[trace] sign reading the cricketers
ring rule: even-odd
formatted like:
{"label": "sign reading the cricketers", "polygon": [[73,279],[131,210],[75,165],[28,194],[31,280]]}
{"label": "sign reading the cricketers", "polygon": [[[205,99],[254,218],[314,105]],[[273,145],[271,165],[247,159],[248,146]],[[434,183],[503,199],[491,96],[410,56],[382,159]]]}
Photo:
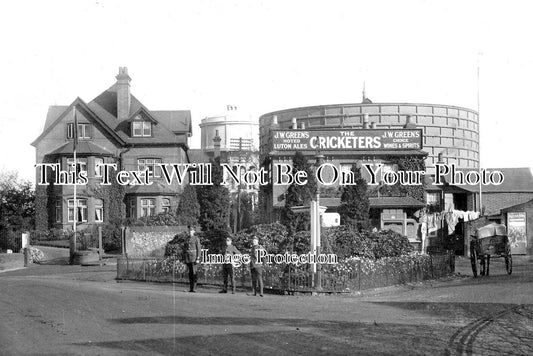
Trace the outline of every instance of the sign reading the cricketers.
{"label": "sign reading the cricketers", "polygon": [[417,150],[422,149],[423,145],[422,140],[422,129],[369,129],[361,130],[349,129],[341,130],[337,129],[335,130],[275,130],[273,133],[273,149],[277,151],[295,151],[316,150],[333,151],[352,150],[375,151],[398,150],[396,149],[411,150]]}

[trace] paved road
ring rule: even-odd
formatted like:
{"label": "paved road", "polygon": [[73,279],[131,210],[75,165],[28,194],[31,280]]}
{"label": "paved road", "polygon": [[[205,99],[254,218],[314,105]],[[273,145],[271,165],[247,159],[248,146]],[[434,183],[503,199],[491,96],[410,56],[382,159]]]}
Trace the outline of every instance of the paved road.
{"label": "paved road", "polygon": [[[533,262],[516,259],[513,276],[504,275],[504,268],[495,261],[491,263],[491,276],[486,278],[457,277],[442,281],[383,289],[356,296],[283,296],[267,295],[263,298],[249,296],[243,290],[235,294],[220,295],[217,290],[204,288],[197,294],[186,293],[184,285],[152,284],[114,281],[115,267],[38,266],[0,274],[0,355],[50,354],[105,355],[184,354],[206,355],[219,354],[273,354],[277,355],[352,354],[368,355],[385,354],[497,355],[502,354],[533,355]],[[468,273],[468,261],[460,260],[458,270],[464,274]]]}

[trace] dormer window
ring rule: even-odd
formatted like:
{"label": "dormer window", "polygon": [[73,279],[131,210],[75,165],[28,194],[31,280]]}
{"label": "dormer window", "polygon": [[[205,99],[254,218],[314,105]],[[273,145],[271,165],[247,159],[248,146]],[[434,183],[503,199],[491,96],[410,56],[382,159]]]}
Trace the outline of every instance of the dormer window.
{"label": "dormer window", "polygon": [[147,121],[133,121],[132,124],[132,132],[134,137],[151,137],[152,135],[152,131],[151,122]]}

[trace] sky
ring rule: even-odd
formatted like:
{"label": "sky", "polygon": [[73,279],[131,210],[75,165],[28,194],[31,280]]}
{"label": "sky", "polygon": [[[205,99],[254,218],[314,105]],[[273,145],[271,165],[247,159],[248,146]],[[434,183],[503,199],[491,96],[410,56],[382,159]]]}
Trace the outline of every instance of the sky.
{"label": "sky", "polygon": [[191,110],[193,121],[192,148],[200,147],[199,123],[202,118],[222,113],[227,105],[237,105],[241,112],[257,117],[267,112],[301,106],[359,102],[364,81],[368,97],[374,102],[405,102],[455,105],[477,110],[479,96],[482,168],[533,167],[533,157],[530,153],[533,115],[527,103],[532,99],[533,61],[531,1],[288,1],[247,0],[237,1],[82,1],[13,1],[0,3],[0,153],[0,171],[16,170],[23,179],[34,180],[35,148],[29,144],[42,132],[48,105],[68,105],[78,96],[88,102],[113,84],[120,65],[128,68],[132,93],[150,110]]}

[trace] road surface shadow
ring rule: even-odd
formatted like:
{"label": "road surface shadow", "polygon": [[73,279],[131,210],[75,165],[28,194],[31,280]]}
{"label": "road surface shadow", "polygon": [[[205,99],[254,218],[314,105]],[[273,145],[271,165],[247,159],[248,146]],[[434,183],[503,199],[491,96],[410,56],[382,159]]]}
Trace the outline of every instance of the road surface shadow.
{"label": "road surface shadow", "polygon": [[[453,329],[443,330],[442,325],[431,328],[417,325],[384,324],[366,323],[326,322],[297,319],[290,319],[293,323],[287,323],[287,319],[282,319],[277,331],[260,329],[274,326],[277,319],[250,318],[255,326],[248,332],[229,332],[219,328],[206,330],[219,333],[214,335],[177,336],[173,338],[152,338],[148,339],[83,343],[77,344],[88,348],[97,347],[108,349],[125,351],[129,353],[148,354],[156,353],[167,354],[222,355],[250,354],[259,355],[348,355],[355,354],[359,355],[428,354],[435,352],[442,354],[446,349],[449,336],[453,333]],[[223,325],[221,319],[229,320],[225,318],[215,318],[215,325]],[[243,318],[229,319],[230,323],[241,322]],[[247,320],[245,325],[252,325]]]}
{"label": "road surface shadow", "polygon": [[[507,354],[533,354],[533,305],[491,303],[372,302],[376,304],[406,310],[421,314],[419,323],[386,323],[304,319],[300,318],[217,317],[164,316],[111,319],[113,323],[128,324],[162,324],[182,326],[201,326],[212,332],[224,330],[223,335],[181,337],[161,339],[114,341],[96,343],[100,347],[125,350],[133,352],[171,352],[203,354],[233,354],[241,352],[260,354],[274,353],[281,354],[426,354],[486,354],[490,355]],[[227,333],[224,326],[237,328],[241,326],[247,326],[251,332]],[[281,331],[272,332],[272,328]]]}

